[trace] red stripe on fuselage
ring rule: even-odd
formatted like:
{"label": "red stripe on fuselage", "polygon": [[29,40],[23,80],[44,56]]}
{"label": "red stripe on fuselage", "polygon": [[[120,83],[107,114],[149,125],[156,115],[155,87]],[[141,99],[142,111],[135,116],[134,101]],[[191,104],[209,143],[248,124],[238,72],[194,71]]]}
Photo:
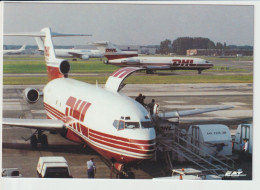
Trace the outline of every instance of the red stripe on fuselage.
{"label": "red stripe on fuselage", "polygon": [[[125,138],[112,135],[111,135],[90,129],[83,125],[77,122],[74,122],[71,127],[67,136],[69,139],[79,143],[83,142],[78,140],[81,139],[88,143],[90,146],[94,146],[97,151],[104,156],[109,158],[116,157],[120,159],[122,155],[119,153],[114,153],[108,150],[106,150],[99,148],[95,145],[94,145],[86,139],[90,139],[93,141],[107,146],[112,147],[117,149],[117,151],[124,150],[129,152],[129,154],[133,153],[144,154],[144,155],[151,154],[153,153],[155,145],[155,140],[138,140]],[[66,116],[61,112],[46,103],[44,103],[45,107],[49,110],[50,110],[52,115],[58,119],[62,114],[64,118]],[[126,156],[122,156],[130,162],[137,160],[141,160],[140,159],[132,157]],[[73,129],[78,130],[77,132],[81,131],[84,138],[74,132],[73,133]],[[49,116],[46,117],[50,118]],[[142,158],[145,159],[146,157]]]}
{"label": "red stripe on fuselage", "polygon": [[[118,147],[121,149],[127,150],[132,149],[135,151],[134,149],[136,149],[144,151],[153,151],[155,147],[154,145],[140,145],[132,144],[124,142],[117,141],[112,139],[110,139],[106,137],[102,137],[93,133],[90,133],[89,137],[93,137],[98,140],[102,140],[101,141],[109,143],[113,148],[115,146],[113,145],[118,145],[125,147],[125,148],[122,148]],[[124,149],[126,148],[127,148],[128,149]]]}

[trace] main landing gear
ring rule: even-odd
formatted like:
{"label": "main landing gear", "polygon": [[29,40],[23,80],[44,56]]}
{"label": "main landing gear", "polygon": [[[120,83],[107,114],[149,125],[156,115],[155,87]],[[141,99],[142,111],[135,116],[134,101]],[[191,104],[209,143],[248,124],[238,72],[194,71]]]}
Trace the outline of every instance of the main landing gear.
{"label": "main landing gear", "polygon": [[154,71],[152,70],[146,70],[146,74],[154,74]]}
{"label": "main landing gear", "polygon": [[198,74],[201,74],[202,72],[202,70],[198,70]]}
{"label": "main landing gear", "polygon": [[48,147],[48,142],[47,135],[42,133],[44,132],[41,130],[36,130],[30,138],[24,140],[26,140],[26,141],[30,139],[30,142],[32,149],[37,149],[38,143],[40,143],[42,148],[45,149]]}

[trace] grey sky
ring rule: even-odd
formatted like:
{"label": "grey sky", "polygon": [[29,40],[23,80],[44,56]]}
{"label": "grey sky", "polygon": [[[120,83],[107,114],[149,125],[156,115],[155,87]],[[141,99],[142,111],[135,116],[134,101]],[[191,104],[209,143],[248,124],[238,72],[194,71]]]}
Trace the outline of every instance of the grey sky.
{"label": "grey sky", "polygon": [[[143,45],[158,44],[163,40],[168,39],[173,40],[179,37],[189,36],[190,37],[206,37],[215,42],[226,42],[228,46],[232,44],[239,45],[253,45],[254,37],[254,6],[248,6],[212,5],[142,5],[102,4],[45,4],[39,3],[5,3],[4,10],[4,32],[32,32],[39,31],[42,27],[50,26],[52,31],[64,33],[84,33],[93,34],[93,37],[81,37],[59,38],[54,41],[56,45],[73,45],[84,44],[95,41],[110,41],[116,44],[125,45]],[[22,37],[4,37],[4,44],[36,44],[33,39]]]}

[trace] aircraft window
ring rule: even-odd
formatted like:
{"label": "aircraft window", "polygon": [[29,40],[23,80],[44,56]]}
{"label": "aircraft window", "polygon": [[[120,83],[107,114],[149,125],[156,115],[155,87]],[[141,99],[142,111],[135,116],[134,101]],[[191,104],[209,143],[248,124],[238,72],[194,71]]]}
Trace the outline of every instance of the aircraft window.
{"label": "aircraft window", "polygon": [[119,121],[117,120],[116,119],[113,123],[113,125],[117,130],[118,126]]}
{"label": "aircraft window", "polygon": [[119,123],[118,130],[123,130],[124,128],[124,121],[120,121]]}
{"label": "aircraft window", "polygon": [[125,120],[130,120],[130,119],[129,115],[128,117],[125,117]]}
{"label": "aircraft window", "polygon": [[210,63],[207,61],[205,61],[205,63]]}
{"label": "aircraft window", "polygon": [[152,121],[144,121],[146,122],[141,122],[142,129],[143,128],[153,128],[154,127],[152,123],[150,122]]}
{"label": "aircraft window", "polygon": [[140,127],[139,122],[125,122],[125,128],[131,129],[135,128],[139,128]]}

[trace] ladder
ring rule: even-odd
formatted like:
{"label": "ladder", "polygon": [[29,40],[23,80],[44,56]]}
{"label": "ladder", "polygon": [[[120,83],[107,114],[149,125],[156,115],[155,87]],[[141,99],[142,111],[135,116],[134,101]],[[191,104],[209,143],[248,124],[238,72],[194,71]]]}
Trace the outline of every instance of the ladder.
{"label": "ladder", "polygon": [[[180,155],[186,159],[188,161],[192,163],[198,167],[205,173],[217,175],[225,173],[229,170],[234,170],[234,161],[230,158],[220,153],[217,155],[222,157],[227,163],[226,163],[218,158],[209,154],[206,152],[201,148],[188,141],[183,137],[179,134],[181,134],[181,130],[176,126],[175,128],[174,137],[172,141],[169,141],[169,139],[165,139],[165,140],[162,139],[156,144],[161,145],[167,149],[172,151]],[[169,168],[173,169],[172,163],[171,162],[169,152],[166,154],[166,158]],[[199,152],[201,152],[206,156],[200,156]],[[186,148],[188,144],[192,148]],[[211,148],[213,152],[216,150]],[[205,146],[209,146],[207,145],[204,143]],[[228,162],[232,164],[228,164],[228,163]],[[204,142],[199,142],[202,143]]]}

